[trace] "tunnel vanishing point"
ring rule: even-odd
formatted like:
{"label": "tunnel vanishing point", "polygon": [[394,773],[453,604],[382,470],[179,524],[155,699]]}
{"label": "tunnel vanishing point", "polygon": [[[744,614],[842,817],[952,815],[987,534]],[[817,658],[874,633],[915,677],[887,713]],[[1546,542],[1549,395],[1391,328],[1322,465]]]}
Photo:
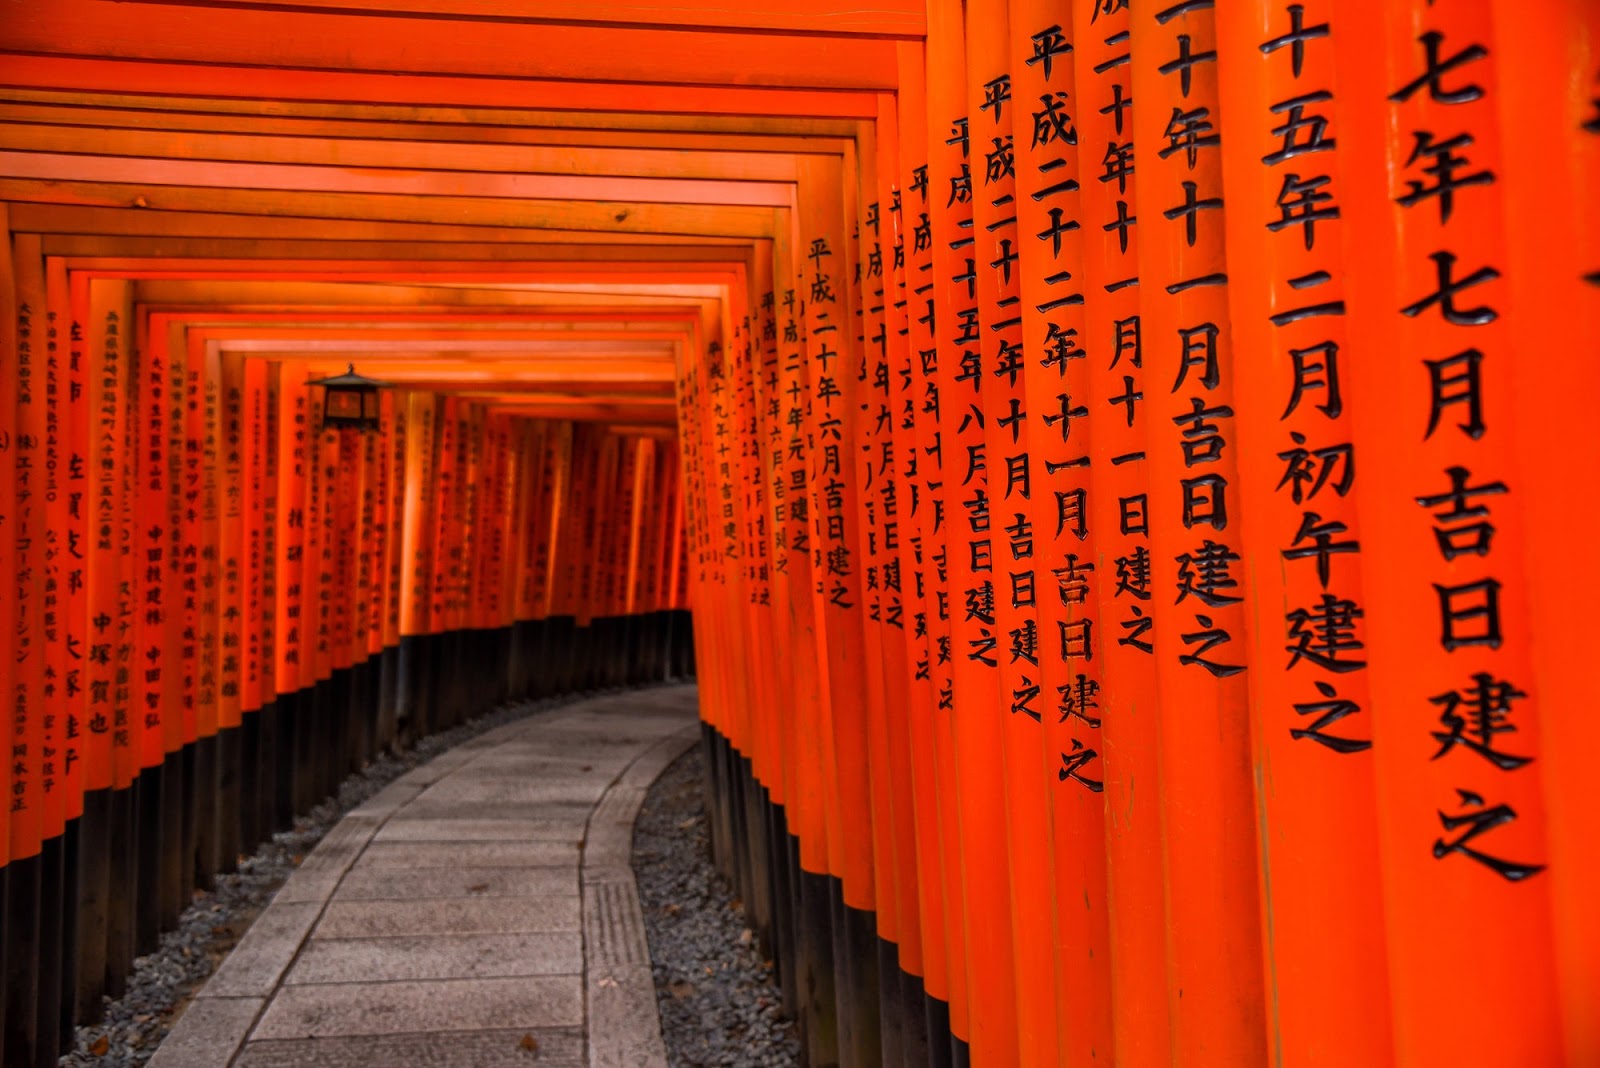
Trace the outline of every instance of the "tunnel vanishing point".
{"label": "tunnel vanishing point", "polygon": [[6,1068],[45,1067],[206,882],[381,751],[514,699],[697,676],[716,843],[783,981],[811,1066],[1600,1066],[1600,809],[1589,792],[1600,743],[1586,605],[1600,594],[1594,402],[1600,393],[1600,9],[1592,0],[628,0],[0,0],[0,691],[5,692],[3,1025]]}

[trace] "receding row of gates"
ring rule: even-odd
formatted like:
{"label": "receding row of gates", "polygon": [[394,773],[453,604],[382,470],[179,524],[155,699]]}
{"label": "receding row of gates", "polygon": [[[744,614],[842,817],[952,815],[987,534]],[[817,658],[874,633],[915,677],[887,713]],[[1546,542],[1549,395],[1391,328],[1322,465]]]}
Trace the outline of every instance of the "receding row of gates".
{"label": "receding row of gates", "polygon": [[0,679],[13,704],[7,797],[6,1065],[53,1064],[74,1023],[98,1019],[101,993],[120,994],[135,956],[151,951],[199,886],[322,799],[378,752],[518,698],[559,694],[691,673],[677,458],[667,438],[523,416],[514,408],[402,386],[382,391],[372,428],[330,427],[324,420],[326,360],[265,359],[226,350],[202,328],[219,310],[187,315],[135,303],[129,280],[99,276],[42,254],[37,237],[18,235],[6,278],[15,313],[15,358],[0,386],[16,480],[0,482],[0,557],[17,561],[5,598],[10,649]]}
{"label": "receding row of gates", "polygon": [[[818,168],[800,182],[796,234],[755,279],[730,345],[704,353],[681,387],[704,707],[722,738],[723,856],[794,944],[791,976],[814,1046],[868,1064],[885,1035],[907,1042],[895,963],[941,1002],[977,1064],[1582,1064],[1597,1060],[1594,808],[1580,797],[1594,736],[1572,624],[1597,575],[1563,541],[1598,514],[1564,479],[1594,456],[1579,406],[1556,406],[1569,375],[1594,384],[1600,256],[1592,191],[1600,177],[1600,21],[1580,4],[1196,3],[930,3],[926,46],[903,46],[898,84],[853,168]],[[814,873],[838,877],[844,908],[811,907]],[[792,856],[751,799],[781,801]],[[815,993],[831,959],[839,1019]],[[872,931],[898,951],[878,958]]]}

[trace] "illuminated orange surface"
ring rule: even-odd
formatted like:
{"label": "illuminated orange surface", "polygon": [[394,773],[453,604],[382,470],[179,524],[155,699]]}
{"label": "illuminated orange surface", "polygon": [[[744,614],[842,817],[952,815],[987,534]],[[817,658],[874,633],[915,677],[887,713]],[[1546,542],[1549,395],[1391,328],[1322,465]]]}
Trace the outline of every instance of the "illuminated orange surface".
{"label": "illuminated orange surface", "polygon": [[[692,610],[702,714],[782,813],[799,864],[890,947],[867,968],[834,958],[839,1002],[801,1021],[816,1064],[874,1064],[880,959],[944,1011],[973,1065],[1584,1065],[1600,1063],[1600,816],[1584,791],[1596,736],[1586,612],[1600,579],[1585,539],[1596,521],[1588,408],[1600,371],[1600,18],[1585,0],[1131,4],[1110,0],[615,3],[0,1],[0,468],[0,616],[12,743],[0,861],[32,863],[108,792],[409,641]],[[374,431],[322,430],[323,378],[351,366],[384,384]],[[6,1021],[7,1065],[30,1040]]]}

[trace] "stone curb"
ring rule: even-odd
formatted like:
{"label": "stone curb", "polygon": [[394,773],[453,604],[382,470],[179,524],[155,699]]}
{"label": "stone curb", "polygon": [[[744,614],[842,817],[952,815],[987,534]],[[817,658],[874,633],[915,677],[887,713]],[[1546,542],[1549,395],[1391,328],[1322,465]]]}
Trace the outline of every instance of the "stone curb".
{"label": "stone curb", "polygon": [[640,900],[631,866],[633,826],[649,785],[700,738],[698,721],[661,738],[635,760],[608,789],[590,815],[581,868],[589,1067],[594,1068],[666,1068],[667,1060]]}

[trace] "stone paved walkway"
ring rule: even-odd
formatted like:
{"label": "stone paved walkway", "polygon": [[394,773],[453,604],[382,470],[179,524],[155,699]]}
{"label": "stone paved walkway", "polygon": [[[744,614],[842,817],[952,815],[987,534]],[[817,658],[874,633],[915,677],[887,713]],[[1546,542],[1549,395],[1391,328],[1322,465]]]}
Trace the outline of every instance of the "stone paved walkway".
{"label": "stone paved walkway", "polygon": [[151,1068],[334,1068],[375,1065],[436,1068],[648,1068],[665,1065],[649,957],[629,858],[633,821],[650,783],[698,737],[695,688],[682,686],[598,698],[533,716],[470,741],[413,770],[344,818],[305,860],[198,995],[150,1063]]}

